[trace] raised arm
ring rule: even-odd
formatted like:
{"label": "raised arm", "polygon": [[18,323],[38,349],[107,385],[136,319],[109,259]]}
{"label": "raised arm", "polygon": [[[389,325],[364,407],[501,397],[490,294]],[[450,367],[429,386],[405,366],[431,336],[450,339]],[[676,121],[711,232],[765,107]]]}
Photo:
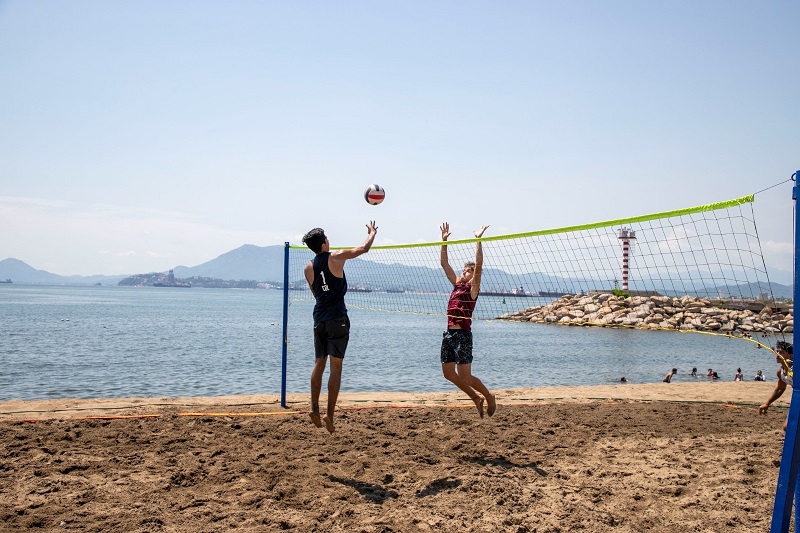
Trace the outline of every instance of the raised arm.
{"label": "raised arm", "polygon": [[759,407],[759,414],[766,414],[768,407],[774,402],[781,397],[784,392],[786,388],[786,384],[781,378],[781,369],[779,368],[776,374],[777,379],[777,383],[775,388],[773,392],[766,402]]}
{"label": "raised arm", "polygon": [[[482,244],[479,240],[476,244],[475,269],[472,280],[470,293],[473,300],[477,298],[480,290],[480,286],[482,270],[483,255],[482,248]],[[489,225],[484,225],[479,229],[474,231],[473,233],[476,238],[481,238],[484,232],[488,229]]]}
{"label": "raised arm", "polygon": [[[457,277],[451,266],[449,264],[447,248],[447,244],[443,244],[441,248],[440,257],[440,263],[445,272],[445,274],[449,281],[454,285],[457,283]],[[444,222],[440,227],[441,233],[441,240],[445,243],[450,235],[448,222]]]}
{"label": "raised arm", "polygon": [[368,236],[362,245],[353,248],[333,251],[331,255],[336,257],[340,260],[345,260],[355,258],[369,251],[374,241],[377,231],[377,227],[374,221],[370,221],[370,223],[366,225],[368,233]]}
{"label": "raised arm", "polygon": [[374,221],[370,221],[367,225],[368,236],[362,245],[354,248],[333,251],[330,256],[329,263],[329,267],[334,275],[341,277],[343,272],[344,264],[346,260],[355,258],[369,251],[374,241],[378,229]]}

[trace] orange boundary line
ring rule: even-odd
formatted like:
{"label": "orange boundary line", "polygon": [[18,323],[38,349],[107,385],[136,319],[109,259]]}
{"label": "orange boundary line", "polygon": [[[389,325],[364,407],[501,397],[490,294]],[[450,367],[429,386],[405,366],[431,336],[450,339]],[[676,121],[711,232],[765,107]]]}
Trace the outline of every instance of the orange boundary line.
{"label": "orange boundary line", "polygon": [[85,417],[75,418],[70,420],[104,420],[127,419],[150,418],[158,418],[163,415],[157,414],[144,414],[142,415],[102,415]]}
{"label": "orange boundary line", "polygon": [[252,417],[267,416],[290,415],[301,414],[304,412],[293,411],[279,412],[254,412],[250,413],[246,412],[196,412],[178,413],[177,416],[182,417],[200,417],[205,416],[214,417],[231,416]]}
{"label": "orange boundary line", "polygon": [[[285,411],[251,412],[193,412],[177,413],[177,417],[252,417],[301,415],[311,413],[307,410],[301,411],[289,410]],[[107,420],[159,418],[164,415],[156,414],[122,415],[104,415],[59,419],[22,419],[18,420],[10,419],[0,420],[0,423],[33,423],[57,420],[72,421]],[[615,404],[623,402],[663,402],[686,403],[699,403],[715,405],[726,408],[740,409],[745,406],[723,402],[699,401],[688,402],[683,400],[667,400],[612,398],[589,398],[603,404]],[[434,407],[441,407],[449,409],[473,409],[474,405],[446,405],[442,406],[428,405],[378,405],[358,407],[346,407],[337,409],[341,411],[359,411],[375,409],[418,409]],[[542,405],[541,403],[521,403],[515,402],[505,406],[524,406],[528,407]],[[554,398],[525,398],[535,402],[550,401]],[[787,406],[776,405],[777,408],[783,408]],[[555,400],[563,400],[563,398],[555,398]]]}
{"label": "orange boundary line", "polygon": [[[251,412],[193,412],[177,413],[176,416],[181,417],[251,417],[301,415],[307,414],[311,411],[298,411],[289,410],[285,411]],[[3,423],[15,423],[19,422],[28,423],[33,423],[57,420],[79,421],[158,418],[163,416],[160,414],[141,414],[137,415],[104,415],[80,417],[60,419],[23,419],[19,420],[9,419],[0,420]],[[416,405],[412,406],[396,405],[374,405],[376,406],[353,407],[339,408],[339,411],[357,411],[386,408],[395,409],[418,409],[433,406],[425,405]],[[472,408],[472,405],[448,405],[440,407],[455,409]],[[514,404],[517,405],[535,405],[533,404]]]}

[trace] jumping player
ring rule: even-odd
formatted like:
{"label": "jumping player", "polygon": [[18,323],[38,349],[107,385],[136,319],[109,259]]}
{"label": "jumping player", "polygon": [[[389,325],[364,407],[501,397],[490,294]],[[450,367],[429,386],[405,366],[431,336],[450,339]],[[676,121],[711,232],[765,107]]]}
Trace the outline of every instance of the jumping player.
{"label": "jumping player", "polygon": [[[472,375],[471,370],[473,344],[471,328],[472,316],[480,288],[483,257],[481,241],[477,241],[476,246],[475,262],[467,262],[464,266],[461,276],[457,276],[448,261],[447,244],[441,246],[441,265],[453,287],[448,303],[447,312],[447,330],[443,334],[441,353],[442,370],[444,377],[466,393],[475,404],[482,419],[484,415],[484,401],[488,404],[487,414],[492,417],[496,409],[496,399],[477,376]],[[450,235],[449,225],[446,221],[440,228],[442,241],[447,241]],[[479,239],[489,226],[485,225],[472,233]]]}
{"label": "jumping player", "polygon": [[[784,341],[778,341],[776,347],[776,362],[780,365],[776,371],[777,381],[775,389],[766,402],[759,407],[759,414],[766,414],[769,407],[772,403],[782,396],[788,385],[793,388],[793,348],[792,344]],[[782,429],[786,431],[788,420],[788,411]]]}
{"label": "jumping player", "polygon": [[[315,363],[311,376],[311,411],[310,416],[315,426],[322,427],[323,422],[330,433],[334,432],[334,413],[341,382],[342,365],[349,338],[350,323],[344,299],[347,288],[344,266],[346,260],[355,258],[367,252],[372,246],[377,230],[376,222],[372,221],[367,225],[368,237],[360,247],[330,252],[330,242],[321,228],[312,229],[303,238],[303,242],[317,255],[305,266],[304,273],[316,301],[313,312],[314,330]],[[328,356],[330,356],[330,373],[328,383],[327,413],[320,419],[319,397]]]}

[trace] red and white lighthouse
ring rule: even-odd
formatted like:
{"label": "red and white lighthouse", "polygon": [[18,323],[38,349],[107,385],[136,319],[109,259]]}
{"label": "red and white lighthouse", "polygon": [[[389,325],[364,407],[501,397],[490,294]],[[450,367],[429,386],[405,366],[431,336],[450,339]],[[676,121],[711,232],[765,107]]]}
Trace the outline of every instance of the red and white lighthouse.
{"label": "red and white lighthouse", "polygon": [[629,258],[631,247],[631,241],[635,241],[635,231],[624,227],[619,230],[618,238],[622,241],[623,250],[622,263],[622,291],[628,291],[629,267]]}

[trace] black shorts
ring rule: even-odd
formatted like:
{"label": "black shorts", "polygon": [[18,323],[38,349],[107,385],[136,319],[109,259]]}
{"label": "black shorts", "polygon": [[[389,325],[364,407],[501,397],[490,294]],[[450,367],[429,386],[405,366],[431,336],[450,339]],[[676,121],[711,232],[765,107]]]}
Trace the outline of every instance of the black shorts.
{"label": "black shorts", "polygon": [[472,332],[459,329],[449,329],[443,333],[443,339],[441,349],[441,363],[471,364],[473,360],[473,349]]}
{"label": "black shorts", "polygon": [[314,345],[316,358],[323,358],[329,355],[338,358],[344,358],[349,339],[350,321],[347,315],[339,318],[321,322],[314,325]]}

